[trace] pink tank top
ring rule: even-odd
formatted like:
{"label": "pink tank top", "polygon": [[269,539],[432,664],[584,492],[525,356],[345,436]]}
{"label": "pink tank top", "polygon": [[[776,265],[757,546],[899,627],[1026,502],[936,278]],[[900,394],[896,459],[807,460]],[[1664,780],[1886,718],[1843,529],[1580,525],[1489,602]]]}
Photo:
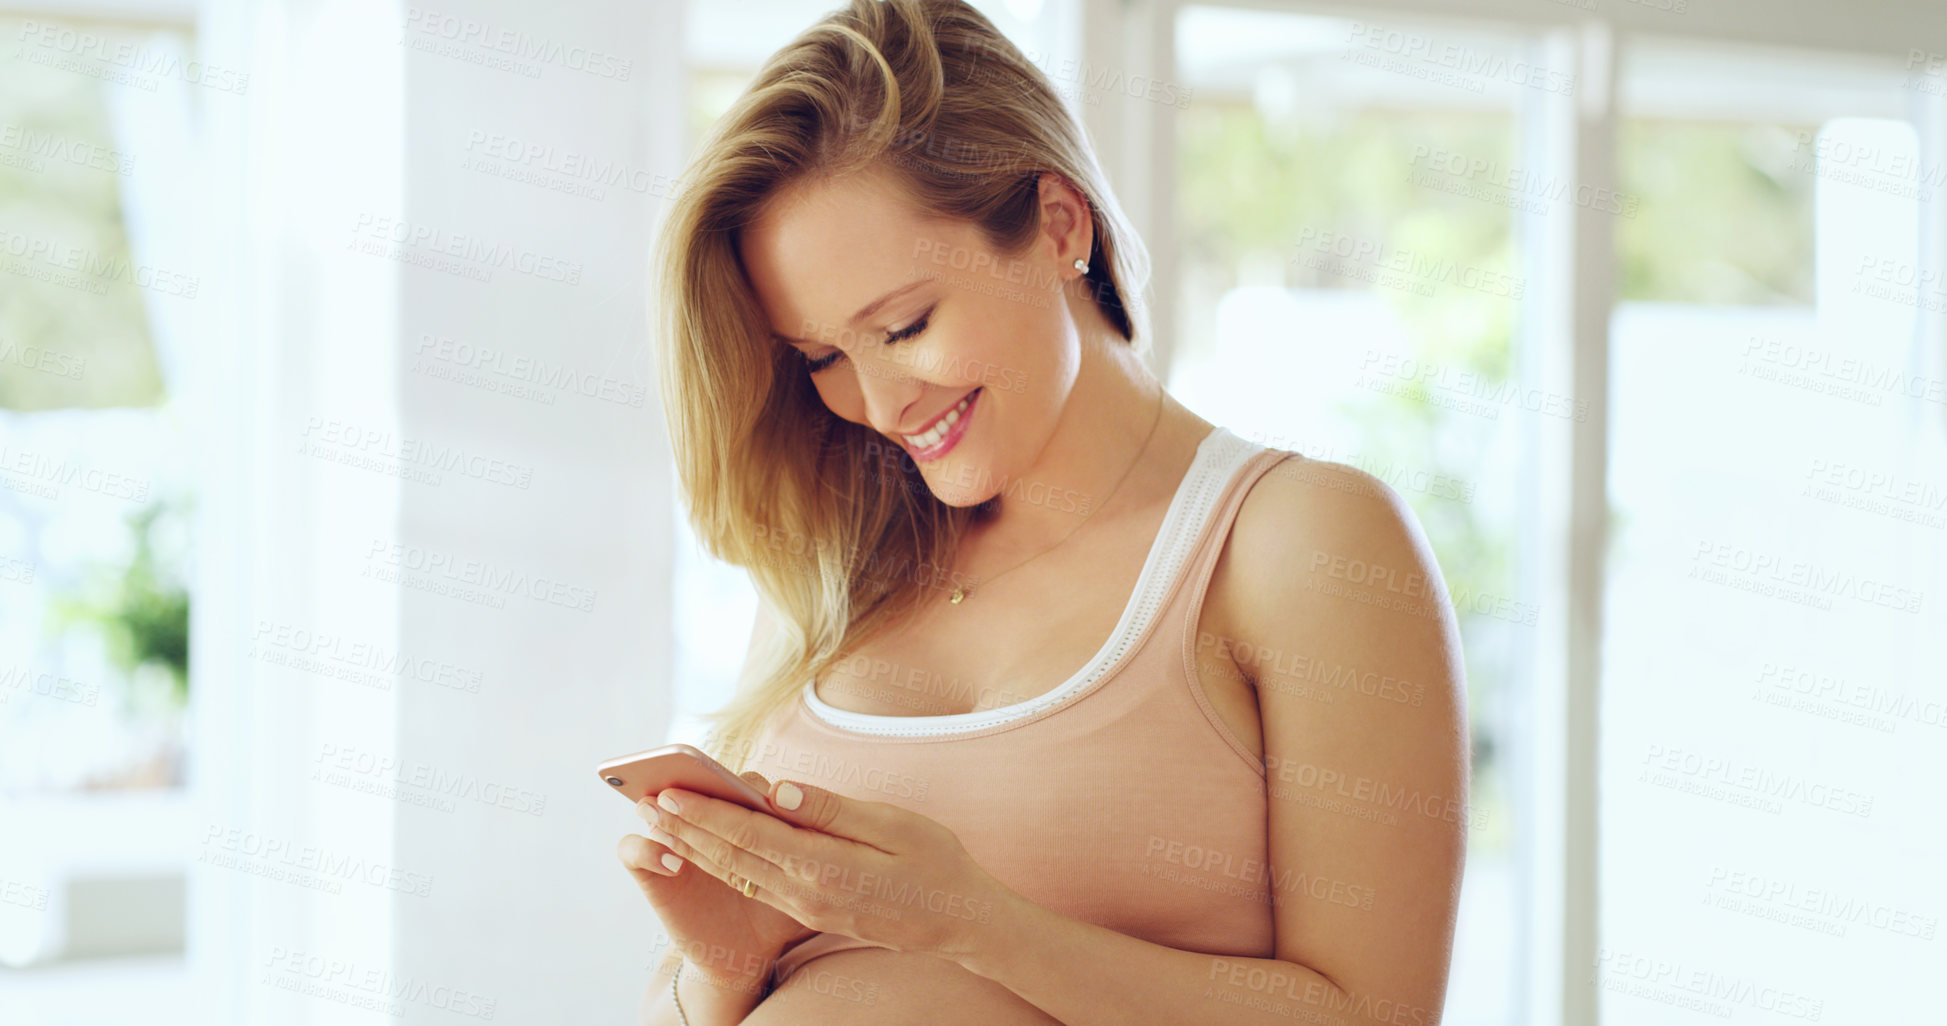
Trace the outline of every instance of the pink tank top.
{"label": "pink tank top", "polygon": [[[1015,704],[963,714],[920,716],[876,715],[839,710],[818,698],[810,681],[762,734],[746,765],[767,777],[803,780],[849,796],[901,805],[952,828],[979,866],[1028,899],[1066,915],[1166,946],[1247,958],[1274,954],[1264,766],[1214,712],[1197,677],[1194,631],[1204,595],[1241,500],[1257,478],[1294,452],[1266,448],[1218,426],[1205,437],[1170,506],[1118,624],[1100,650],[1072,677],[1047,693]],[[820,933],[784,951],[773,977],[776,986],[819,955],[872,945],[838,934]],[[905,902],[972,917],[974,910],[950,906],[958,896],[908,894],[889,887],[857,897],[893,907]]]}

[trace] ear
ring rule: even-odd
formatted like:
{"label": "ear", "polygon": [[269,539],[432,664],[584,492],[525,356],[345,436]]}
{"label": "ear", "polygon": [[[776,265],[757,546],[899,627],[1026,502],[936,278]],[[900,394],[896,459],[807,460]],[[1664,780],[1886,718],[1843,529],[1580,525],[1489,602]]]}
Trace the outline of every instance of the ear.
{"label": "ear", "polygon": [[1093,248],[1093,212],[1085,195],[1059,174],[1051,171],[1044,171],[1039,174],[1038,188],[1042,238],[1052,245],[1051,257],[1057,270],[1057,280],[1065,281],[1075,276],[1071,265],[1075,259],[1091,260]]}

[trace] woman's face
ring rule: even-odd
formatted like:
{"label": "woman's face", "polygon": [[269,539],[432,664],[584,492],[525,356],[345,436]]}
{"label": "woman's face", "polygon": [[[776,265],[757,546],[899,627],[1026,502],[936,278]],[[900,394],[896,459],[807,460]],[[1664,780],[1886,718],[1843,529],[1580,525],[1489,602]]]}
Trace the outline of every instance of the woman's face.
{"label": "woman's face", "polygon": [[838,417],[875,429],[888,443],[874,458],[897,461],[901,448],[915,460],[934,495],[951,506],[973,506],[998,493],[1034,463],[1054,431],[1079,367],[1080,351],[1073,304],[1090,302],[1060,286],[1080,276],[1071,263],[1091,250],[1086,202],[1055,175],[1041,176],[1043,227],[1023,254],[1009,258],[990,250],[970,223],[922,220],[910,207],[895,180],[877,170],[834,179],[796,184],[783,189],[741,236],[744,266],[779,345],[798,348],[824,404]]}

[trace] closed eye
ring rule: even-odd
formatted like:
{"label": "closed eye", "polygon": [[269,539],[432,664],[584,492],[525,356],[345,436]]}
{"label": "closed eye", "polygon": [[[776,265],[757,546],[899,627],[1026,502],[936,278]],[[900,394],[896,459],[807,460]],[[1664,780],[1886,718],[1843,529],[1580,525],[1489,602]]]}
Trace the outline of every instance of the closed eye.
{"label": "closed eye", "polygon": [[928,324],[934,309],[930,308],[921,317],[908,327],[889,333],[884,341],[889,344],[911,338],[923,332]]}
{"label": "closed eye", "polygon": [[[886,345],[912,338],[923,332],[928,326],[934,308],[929,308],[920,318],[907,327],[889,333],[883,341]],[[832,366],[844,353],[836,350],[832,353],[816,358],[807,358],[807,366],[810,373],[817,373]]]}

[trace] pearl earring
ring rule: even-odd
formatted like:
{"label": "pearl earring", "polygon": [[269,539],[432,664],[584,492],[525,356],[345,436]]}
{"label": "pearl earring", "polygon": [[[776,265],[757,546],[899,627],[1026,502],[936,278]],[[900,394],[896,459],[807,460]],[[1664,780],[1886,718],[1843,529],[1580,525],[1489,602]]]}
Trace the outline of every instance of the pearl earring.
{"label": "pearl earring", "polygon": [[1078,271],[1086,272],[1088,265],[1086,261],[1082,258],[1076,258],[1073,262],[1073,267]]}

